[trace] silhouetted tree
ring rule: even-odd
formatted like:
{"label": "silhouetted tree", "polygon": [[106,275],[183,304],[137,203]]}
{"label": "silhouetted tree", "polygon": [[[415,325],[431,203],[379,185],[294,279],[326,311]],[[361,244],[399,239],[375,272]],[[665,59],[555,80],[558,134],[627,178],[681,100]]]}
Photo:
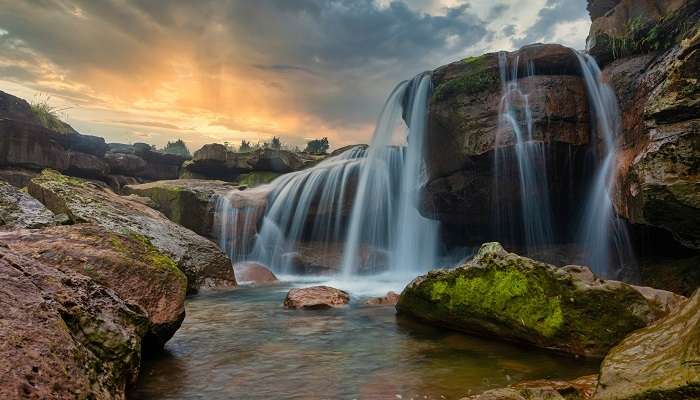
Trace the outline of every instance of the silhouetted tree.
{"label": "silhouetted tree", "polygon": [[278,150],[281,149],[282,145],[281,141],[279,137],[273,137],[270,143],[270,148]]}
{"label": "silhouetted tree", "polygon": [[312,140],[308,142],[306,147],[305,152],[312,154],[324,154],[328,151],[329,147],[329,142],[327,137],[323,137],[325,138]]}
{"label": "silhouetted tree", "polygon": [[180,139],[175,140],[177,141],[169,142],[161,149],[162,153],[179,155],[186,158],[190,158],[191,156],[190,152],[185,143],[185,142]]}
{"label": "silhouetted tree", "polygon": [[239,148],[239,152],[249,152],[253,149],[250,142],[245,140],[242,140]]}

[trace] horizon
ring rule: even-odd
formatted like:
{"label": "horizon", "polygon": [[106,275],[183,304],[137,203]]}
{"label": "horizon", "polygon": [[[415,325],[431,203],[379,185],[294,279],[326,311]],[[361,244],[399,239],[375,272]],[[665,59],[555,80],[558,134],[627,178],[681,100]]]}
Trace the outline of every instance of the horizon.
{"label": "horizon", "polygon": [[284,144],[302,147],[310,140],[328,136],[332,149],[355,143],[369,142],[382,102],[395,84],[416,74],[462,58],[500,50],[514,50],[527,44],[556,42],[578,49],[584,46],[590,22],[585,0],[540,0],[526,4],[514,1],[403,0],[261,1],[254,4],[243,1],[211,2],[195,7],[187,2],[160,4],[129,1],[125,3],[51,0],[39,4],[3,2],[0,12],[0,89],[33,103],[43,99],[60,111],[60,117],[81,133],[102,136],[109,142],[144,142],[159,146],[181,138],[193,152],[206,143],[264,142],[279,136]]}

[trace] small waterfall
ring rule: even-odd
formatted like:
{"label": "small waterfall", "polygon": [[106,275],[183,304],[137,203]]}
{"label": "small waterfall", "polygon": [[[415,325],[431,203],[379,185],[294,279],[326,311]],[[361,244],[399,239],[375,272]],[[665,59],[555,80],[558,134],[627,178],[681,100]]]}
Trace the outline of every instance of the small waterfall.
{"label": "small waterfall", "polygon": [[[519,55],[509,64],[507,52],[499,52],[499,64],[502,87],[502,96],[499,109],[499,129],[496,146],[494,171],[496,175],[494,191],[503,190],[501,176],[510,174],[507,168],[510,164],[509,153],[502,146],[508,142],[509,136],[513,137],[520,197],[520,210],[523,234],[509,233],[509,236],[523,237],[528,252],[536,250],[542,246],[553,242],[552,216],[546,166],[546,148],[544,142],[535,137],[533,119],[529,101],[529,96],[520,85],[520,80],[534,75],[534,66],[532,62],[526,62],[526,75],[519,77]],[[497,230],[503,229],[504,225],[512,228],[514,215],[519,214],[506,208],[499,204],[495,204]],[[505,232],[497,232],[497,236],[502,237]]]}
{"label": "small waterfall", "polygon": [[[423,144],[426,126],[427,103],[431,88],[430,74],[422,74],[410,81],[401,82],[391,93],[382,110],[369,147],[355,147],[339,155],[333,156],[310,168],[281,176],[268,185],[244,191],[232,191],[217,203],[216,219],[219,242],[234,261],[258,261],[271,267],[277,273],[291,273],[301,245],[312,245],[318,255],[341,253],[339,257],[329,256],[319,263],[340,269],[344,277],[389,269],[394,273],[423,270],[433,267],[436,256],[438,223],[421,216],[417,210],[418,189],[424,181]],[[264,195],[265,201],[253,201],[257,208],[245,199]],[[266,206],[261,211],[258,206],[266,201]]]}
{"label": "small waterfall", "polygon": [[[596,133],[599,144],[592,139],[598,165],[586,200],[579,242],[584,246],[586,264],[599,276],[615,278],[627,267],[634,268],[635,258],[630,243],[626,227],[622,221],[616,217],[611,196],[617,159],[618,134],[620,130],[620,115],[617,100],[612,88],[601,80],[601,72],[595,60],[589,55],[576,52],[580,65],[587,92],[592,116],[592,131]],[[612,265],[617,266],[618,270],[614,271]]]}

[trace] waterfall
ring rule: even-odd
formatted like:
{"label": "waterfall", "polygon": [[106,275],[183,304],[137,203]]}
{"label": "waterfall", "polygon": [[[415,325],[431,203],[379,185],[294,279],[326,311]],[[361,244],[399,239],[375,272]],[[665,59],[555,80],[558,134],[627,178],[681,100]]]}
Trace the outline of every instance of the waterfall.
{"label": "waterfall", "polygon": [[[218,200],[215,216],[219,243],[234,261],[258,261],[281,273],[293,273],[302,246],[312,246],[323,264],[336,269],[346,278],[356,274],[389,270],[393,273],[425,270],[434,267],[437,245],[438,223],[421,216],[417,210],[419,188],[424,182],[423,145],[426,126],[427,103],[431,89],[430,75],[424,72],[410,81],[402,82],[391,92],[382,109],[369,147],[355,147],[341,154],[333,156],[307,169],[283,175],[268,185],[242,191],[235,190]],[[264,201],[249,201],[260,196],[264,197]]]}
{"label": "waterfall", "polygon": [[[592,116],[592,131],[596,133],[598,143],[592,139],[598,165],[585,203],[580,238],[585,254],[585,262],[597,274],[604,277],[616,278],[625,267],[634,265],[635,259],[630,243],[626,227],[622,221],[616,217],[611,196],[614,182],[614,174],[616,169],[618,136],[620,129],[620,115],[617,100],[612,88],[601,80],[601,72],[595,60],[589,55],[576,52],[585,84]],[[618,271],[613,271],[613,265],[617,265]]]}
{"label": "waterfall", "polygon": [[[529,101],[529,96],[520,85],[520,80],[534,75],[534,66],[532,62],[526,63],[526,75],[519,77],[519,55],[509,64],[507,52],[499,52],[499,66],[502,85],[502,96],[499,108],[499,127],[496,146],[494,171],[496,175],[494,191],[498,191],[503,183],[499,176],[509,174],[508,168],[509,162],[508,155],[502,147],[509,134],[513,137],[520,197],[520,216],[524,233],[516,236],[524,238],[527,251],[530,252],[553,242],[552,216],[546,166],[546,148],[544,142],[535,138],[533,119]],[[505,225],[512,229],[514,211],[504,210],[502,205],[495,203],[496,223],[498,231]],[[496,232],[499,237],[503,237],[504,232]],[[506,212],[505,218],[500,214]]]}

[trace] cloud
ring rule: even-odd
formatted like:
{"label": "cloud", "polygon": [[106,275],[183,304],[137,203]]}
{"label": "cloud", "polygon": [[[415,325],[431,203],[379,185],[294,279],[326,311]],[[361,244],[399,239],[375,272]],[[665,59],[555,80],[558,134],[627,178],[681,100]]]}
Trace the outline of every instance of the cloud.
{"label": "cloud", "polygon": [[[559,25],[576,21],[588,21],[589,17],[586,8],[587,1],[581,0],[547,0],[545,6],[539,11],[537,20],[532,26],[528,28],[523,37],[514,41],[516,47],[537,42],[549,42],[553,40],[557,29]],[[585,39],[585,31],[582,37],[577,40],[582,41]]]}

